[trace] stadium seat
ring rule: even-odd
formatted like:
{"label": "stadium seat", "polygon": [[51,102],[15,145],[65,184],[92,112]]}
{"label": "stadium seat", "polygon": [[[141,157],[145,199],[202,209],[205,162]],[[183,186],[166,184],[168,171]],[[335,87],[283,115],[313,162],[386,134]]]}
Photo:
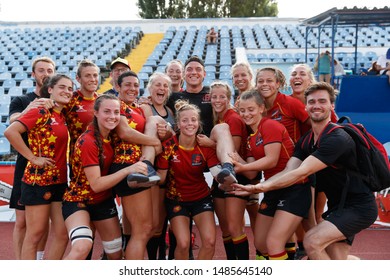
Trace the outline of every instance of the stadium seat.
{"label": "stadium seat", "polygon": [[13,79],[6,79],[8,80],[4,80],[3,83],[2,87],[6,90],[10,90],[9,89],[16,86],[16,81]]}
{"label": "stadium seat", "polygon": [[7,138],[5,137],[0,137],[0,155],[3,155],[10,154],[11,150],[11,146]]}
{"label": "stadium seat", "polygon": [[19,87],[23,88],[21,89],[26,89],[34,87],[34,81],[31,79],[27,79],[29,78],[22,80],[20,83]]}
{"label": "stadium seat", "polygon": [[8,90],[8,95],[11,96],[21,96],[23,93],[23,88],[15,86],[11,87]]}

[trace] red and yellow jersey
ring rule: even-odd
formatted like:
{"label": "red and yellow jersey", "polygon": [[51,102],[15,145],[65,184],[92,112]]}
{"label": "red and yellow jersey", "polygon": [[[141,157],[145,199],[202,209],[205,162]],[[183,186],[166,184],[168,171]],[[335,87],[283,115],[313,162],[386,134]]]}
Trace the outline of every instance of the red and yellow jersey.
{"label": "red and yellow jersey", "polygon": [[250,135],[248,139],[248,146],[247,157],[253,157],[257,160],[264,157],[265,153],[264,149],[265,145],[275,143],[281,143],[281,149],[278,162],[275,167],[264,171],[264,176],[266,180],[284,169],[288,161],[292,155],[294,148],[294,144],[287,131],[285,127],[277,121],[266,118],[263,118],[260,122],[257,131]]}
{"label": "red and yellow jersey", "polygon": [[[100,152],[94,134],[94,129],[91,124],[84,133],[78,139],[74,148],[74,153],[71,162],[73,176],[67,189],[64,195],[64,200],[71,202],[83,202],[91,204],[95,204],[103,201],[112,196],[112,192],[111,189],[96,193],[92,190],[85,174],[84,169],[93,166],[99,166],[99,156]],[[113,159],[114,153],[110,140],[102,139],[102,154],[104,161],[103,167],[101,167],[101,176],[107,175]]]}
{"label": "red and yellow jersey", "polygon": [[74,92],[72,97],[70,101],[64,108],[64,113],[66,120],[68,124],[68,128],[70,136],[70,155],[72,156],[74,146],[79,136],[86,130],[88,125],[92,122],[94,115],[94,106],[95,100],[98,96],[97,92],[90,98],[84,97],[80,90]]}
{"label": "red and yellow jersey", "polygon": [[67,182],[67,151],[69,135],[64,116],[61,112],[54,110],[50,111],[42,107],[31,109],[28,111],[17,120],[27,128],[28,132],[28,141],[30,149],[35,156],[49,158],[55,160],[55,166],[51,167],[37,168],[39,167],[33,165],[28,161],[22,180],[27,184],[32,185],[46,186],[58,184],[62,184]]}
{"label": "red and yellow jersey", "polygon": [[268,117],[281,123],[285,126],[292,140],[296,143],[301,136],[302,126],[309,118],[309,117],[302,102],[295,98],[281,93],[279,92],[273,104],[272,108],[267,110],[267,117]]}
{"label": "red and yellow jersey", "polygon": [[[114,163],[118,163],[121,164],[125,163],[132,164],[140,160],[141,154],[141,145],[131,143],[121,140],[117,134],[114,134],[114,140],[115,152]],[[125,116],[128,122],[128,126],[142,133],[144,132],[145,126],[146,121],[144,115],[143,117],[143,112],[140,108],[136,108],[129,105],[122,101],[121,100],[120,111],[121,116]]]}
{"label": "red and yellow jersey", "polygon": [[239,151],[237,151],[243,159],[244,157],[245,159],[246,149],[246,143],[248,135],[247,128],[244,122],[238,113],[233,109],[229,109],[225,114],[223,117],[223,121],[219,123],[225,123],[229,125],[230,132],[232,136],[237,136],[241,137],[241,147]]}
{"label": "red and yellow jersey", "polygon": [[186,202],[196,201],[209,195],[210,191],[203,173],[206,167],[210,168],[219,164],[219,162],[214,149],[197,146],[190,150],[184,148],[179,145],[178,138],[176,135],[163,142],[162,146],[163,152],[157,157],[157,161],[156,165],[158,169],[168,170],[166,181],[167,181],[167,185],[166,198]]}

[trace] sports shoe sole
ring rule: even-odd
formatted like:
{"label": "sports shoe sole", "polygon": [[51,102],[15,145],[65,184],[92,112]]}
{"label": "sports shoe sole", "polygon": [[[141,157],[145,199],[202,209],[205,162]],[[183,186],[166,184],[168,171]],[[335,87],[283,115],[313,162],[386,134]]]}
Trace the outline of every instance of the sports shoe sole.
{"label": "sports shoe sole", "polygon": [[144,175],[140,174],[130,174],[127,178],[127,183],[129,187],[134,188],[144,187],[145,188],[150,187],[156,185],[160,181],[160,177],[156,175],[155,175],[148,177]]}
{"label": "sports shoe sole", "polygon": [[216,181],[221,185],[217,186],[220,187],[218,188],[226,192],[228,192],[233,191],[233,187],[230,185],[237,182],[237,181],[234,175],[228,170],[222,170],[221,172],[217,174],[217,176]]}

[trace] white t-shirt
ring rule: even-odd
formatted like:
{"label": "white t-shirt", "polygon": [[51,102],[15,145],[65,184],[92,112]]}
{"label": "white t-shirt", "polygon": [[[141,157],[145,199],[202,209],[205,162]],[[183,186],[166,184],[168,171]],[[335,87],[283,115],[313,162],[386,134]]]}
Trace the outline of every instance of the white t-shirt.
{"label": "white t-shirt", "polygon": [[[380,56],[379,56],[377,60],[377,64],[381,66],[383,69],[383,67],[387,67],[390,68],[390,59],[388,59],[387,60],[386,55],[382,55]],[[380,74],[384,74],[382,73],[386,70],[382,70],[381,69]]]}

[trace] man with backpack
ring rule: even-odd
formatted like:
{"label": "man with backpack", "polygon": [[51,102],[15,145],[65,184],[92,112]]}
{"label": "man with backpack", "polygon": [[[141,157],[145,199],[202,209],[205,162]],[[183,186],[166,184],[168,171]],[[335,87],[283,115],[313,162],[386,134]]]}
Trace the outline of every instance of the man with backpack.
{"label": "man with backpack", "polygon": [[326,83],[321,82],[311,85],[305,92],[306,108],[313,128],[297,142],[293,156],[287,164],[286,169],[268,180],[259,184],[246,186],[235,184],[233,193],[241,195],[252,193],[265,192],[286,187],[312,174],[316,174],[316,184],[320,191],[324,191],[328,199],[327,210],[323,215],[324,220],[307,232],[304,239],[304,245],[309,259],[347,259],[355,234],[370,226],[377,219],[377,208],[374,195],[368,183],[356,172],[350,172],[350,170],[359,170],[357,151],[355,142],[347,132],[340,126],[330,122],[331,111],[334,107],[335,95],[333,87]]}

